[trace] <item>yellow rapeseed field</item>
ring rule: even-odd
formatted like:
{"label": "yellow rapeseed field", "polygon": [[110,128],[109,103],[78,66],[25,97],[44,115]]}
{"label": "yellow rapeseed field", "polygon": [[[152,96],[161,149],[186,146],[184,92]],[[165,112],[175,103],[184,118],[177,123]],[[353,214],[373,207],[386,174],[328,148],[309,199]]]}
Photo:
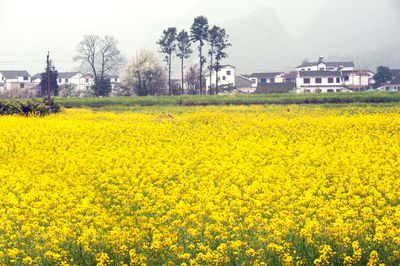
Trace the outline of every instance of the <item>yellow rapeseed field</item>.
{"label": "yellow rapeseed field", "polygon": [[247,107],[198,107],[195,112],[177,114],[132,112],[118,114],[85,110],[68,110],[63,113],[46,117],[0,116],[0,264],[115,265],[313,265],[400,265],[400,116],[398,107],[384,107],[378,112],[370,112],[368,108],[354,107],[343,108],[275,107],[251,106]]}

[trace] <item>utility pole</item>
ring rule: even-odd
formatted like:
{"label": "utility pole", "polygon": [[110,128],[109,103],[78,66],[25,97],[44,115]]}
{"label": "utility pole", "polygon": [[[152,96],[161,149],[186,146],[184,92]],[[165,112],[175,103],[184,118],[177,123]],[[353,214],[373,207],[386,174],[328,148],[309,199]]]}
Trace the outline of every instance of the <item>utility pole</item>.
{"label": "utility pole", "polygon": [[47,60],[47,86],[48,96],[48,100],[50,108],[50,111],[52,106],[51,101],[50,84],[50,66],[49,53],[48,51]]}

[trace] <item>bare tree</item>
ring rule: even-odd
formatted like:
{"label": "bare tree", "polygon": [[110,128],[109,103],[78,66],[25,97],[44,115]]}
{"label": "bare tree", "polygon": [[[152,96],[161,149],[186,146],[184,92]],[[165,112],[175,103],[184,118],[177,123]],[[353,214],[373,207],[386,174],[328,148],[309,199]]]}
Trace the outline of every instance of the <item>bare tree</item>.
{"label": "bare tree", "polygon": [[106,74],[111,72],[120,66],[124,61],[119,50],[117,46],[118,44],[117,40],[114,37],[108,36],[101,37],[97,35],[84,35],[83,39],[77,46],[77,55],[73,59],[77,61],[87,62],[90,66],[95,82],[95,92],[96,96],[100,96],[104,93],[103,86],[105,82],[104,78]]}

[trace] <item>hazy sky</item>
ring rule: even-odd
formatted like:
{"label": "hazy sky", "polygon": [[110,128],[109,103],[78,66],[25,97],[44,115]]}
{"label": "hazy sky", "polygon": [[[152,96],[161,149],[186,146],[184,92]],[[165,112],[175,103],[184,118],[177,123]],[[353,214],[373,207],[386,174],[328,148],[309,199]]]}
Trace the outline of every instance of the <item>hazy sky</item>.
{"label": "hazy sky", "polygon": [[27,69],[31,75],[43,70],[46,53],[50,51],[54,64],[60,72],[69,71],[79,63],[72,61],[77,43],[82,39],[84,34],[91,34],[110,35],[118,38],[120,51],[129,59],[135,54],[137,49],[145,46],[157,51],[156,41],[161,36],[162,30],[170,26],[189,29],[195,16],[204,15],[209,19],[210,24],[222,24],[228,21],[245,16],[261,6],[268,6],[273,8],[288,32],[295,36],[301,32],[325,0],[192,0],[116,0],[112,1],[96,0],[71,0],[67,1],[43,0],[0,0],[0,69]]}

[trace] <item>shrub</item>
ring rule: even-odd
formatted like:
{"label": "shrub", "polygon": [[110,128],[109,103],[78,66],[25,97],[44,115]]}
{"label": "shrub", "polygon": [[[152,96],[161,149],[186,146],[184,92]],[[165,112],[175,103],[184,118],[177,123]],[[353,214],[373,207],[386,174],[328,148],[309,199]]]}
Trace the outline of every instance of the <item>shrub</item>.
{"label": "shrub", "polygon": [[53,98],[49,101],[46,97],[42,99],[34,99],[26,101],[12,101],[0,100],[0,115],[11,115],[15,114],[20,115],[25,115],[36,114],[42,116],[47,115],[53,113],[57,113],[61,111],[61,106],[59,103],[55,102]]}

